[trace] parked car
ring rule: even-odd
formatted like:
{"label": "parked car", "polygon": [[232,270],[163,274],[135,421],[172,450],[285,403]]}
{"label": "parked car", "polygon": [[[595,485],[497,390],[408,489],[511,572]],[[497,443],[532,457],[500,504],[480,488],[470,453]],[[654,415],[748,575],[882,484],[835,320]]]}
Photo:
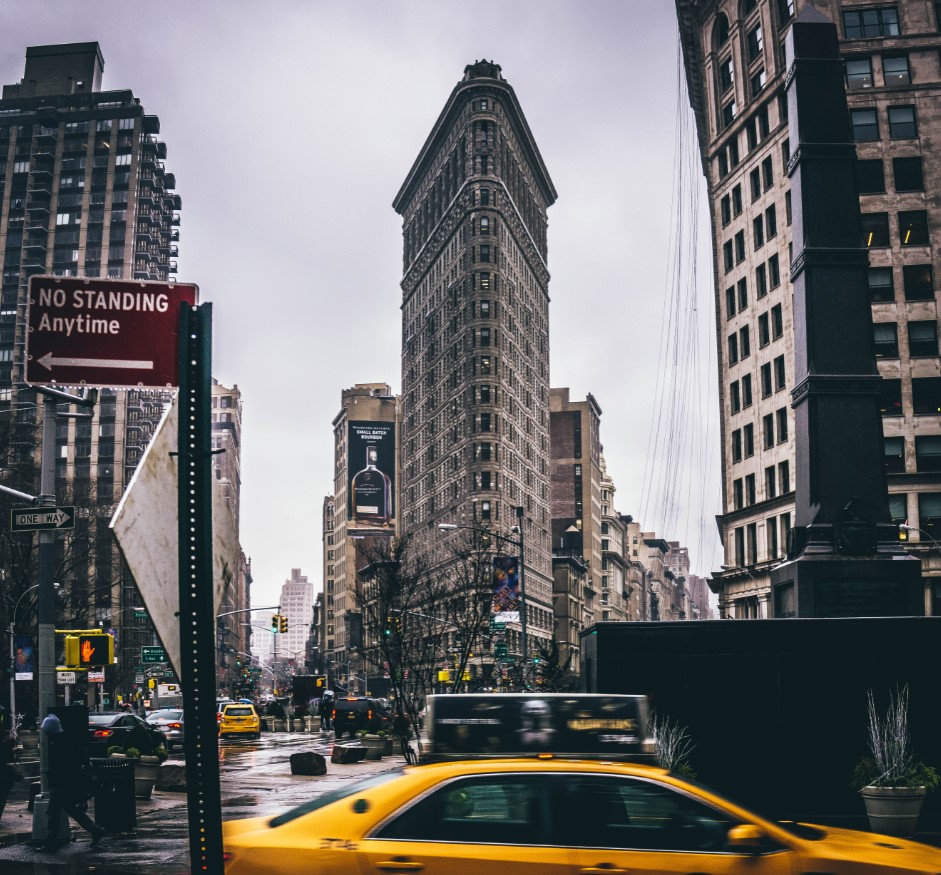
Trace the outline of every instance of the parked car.
{"label": "parked car", "polygon": [[176,708],[169,708],[155,711],[148,715],[146,722],[159,730],[164,734],[168,751],[176,747],[182,747],[184,743],[184,713],[182,709]]}
{"label": "parked car", "polygon": [[251,703],[231,703],[222,704],[219,716],[219,731],[220,737],[226,735],[246,735],[252,738],[260,738],[261,719]]}
{"label": "parked car", "polygon": [[89,755],[93,757],[106,757],[108,747],[117,746],[124,748],[135,747],[143,754],[153,754],[158,747],[167,747],[167,738],[161,730],[149,724],[136,714],[121,712],[96,712],[89,714]]}
{"label": "parked car", "polygon": [[365,697],[347,696],[335,700],[332,716],[333,727],[337,738],[342,737],[344,733],[354,736],[358,730],[366,730],[370,732],[391,728],[391,720],[386,709],[379,700]]}

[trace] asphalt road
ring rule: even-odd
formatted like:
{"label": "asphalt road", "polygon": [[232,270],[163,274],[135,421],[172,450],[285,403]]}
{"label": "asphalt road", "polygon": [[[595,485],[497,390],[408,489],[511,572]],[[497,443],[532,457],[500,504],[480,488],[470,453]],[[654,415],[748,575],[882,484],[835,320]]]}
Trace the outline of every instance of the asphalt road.
{"label": "asphalt road", "polygon": [[[27,811],[22,783],[10,798],[0,827],[0,870],[6,875],[67,875],[71,873],[159,873],[163,875],[190,875],[186,794],[155,791],[152,800],[137,800],[137,824],[136,833],[108,836],[95,850],[89,847],[89,835],[73,824],[73,842],[51,854],[28,845],[33,815]],[[333,738],[316,733],[264,733],[260,740],[221,740],[219,750],[223,821],[274,814],[363,775],[404,765],[404,758],[397,756],[374,762],[340,765],[329,762]],[[328,773],[321,777],[291,776],[289,754],[311,749],[326,756]],[[176,752],[169,761],[182,762],[182,754]]]}

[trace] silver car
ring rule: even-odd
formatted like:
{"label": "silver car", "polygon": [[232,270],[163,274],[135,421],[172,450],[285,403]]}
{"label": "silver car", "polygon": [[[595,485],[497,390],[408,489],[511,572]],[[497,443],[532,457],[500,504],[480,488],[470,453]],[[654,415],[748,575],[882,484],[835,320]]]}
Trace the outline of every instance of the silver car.
{"label": "silver car", "polygon": [[166,738],[167,749],[171,750],[175,747],[183,747],[184,741],[184,722],[182,709],[163,709],[152,712],[147,718],[147,723],[161,730]]}

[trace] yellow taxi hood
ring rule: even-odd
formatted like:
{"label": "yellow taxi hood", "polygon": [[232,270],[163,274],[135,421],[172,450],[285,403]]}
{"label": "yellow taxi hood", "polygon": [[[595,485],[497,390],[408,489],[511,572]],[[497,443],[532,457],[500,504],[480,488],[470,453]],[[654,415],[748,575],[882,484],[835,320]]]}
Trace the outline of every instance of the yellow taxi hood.
{"label": "yellow taxi hood", "polygon": [[223,839],[229,838],[260,830],[268,829],[268,823],[271,819],[271,815],[267,816],[240,819],[236,820],[224,821],[222,825]]}
{"label": "yellow taxi hood", "polygon": [[909,870],[941,872],[941,849],[906,839],[866,832],[816,825],[811,825],[823,833],[821,840],[802,842],[807,852],[813,855],[816,861],[831,859],[836,860],[865,862],[868,866],[882,866],[901,871]]}

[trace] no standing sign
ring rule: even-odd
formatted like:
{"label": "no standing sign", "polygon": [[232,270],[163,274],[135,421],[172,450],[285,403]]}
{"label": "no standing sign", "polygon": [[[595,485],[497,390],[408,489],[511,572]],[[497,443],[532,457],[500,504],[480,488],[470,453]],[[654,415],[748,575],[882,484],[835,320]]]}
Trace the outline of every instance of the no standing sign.
{"label": "no standing sign", "polygon": [[26,382],[38,384],[93,385],[113,387],[158,387],[178,385],[178,339],[181,302],[196,305],[199,288],[191,284],[149,282],[65,277],[32,276],[29,285],[29,329],[26,346]]}

